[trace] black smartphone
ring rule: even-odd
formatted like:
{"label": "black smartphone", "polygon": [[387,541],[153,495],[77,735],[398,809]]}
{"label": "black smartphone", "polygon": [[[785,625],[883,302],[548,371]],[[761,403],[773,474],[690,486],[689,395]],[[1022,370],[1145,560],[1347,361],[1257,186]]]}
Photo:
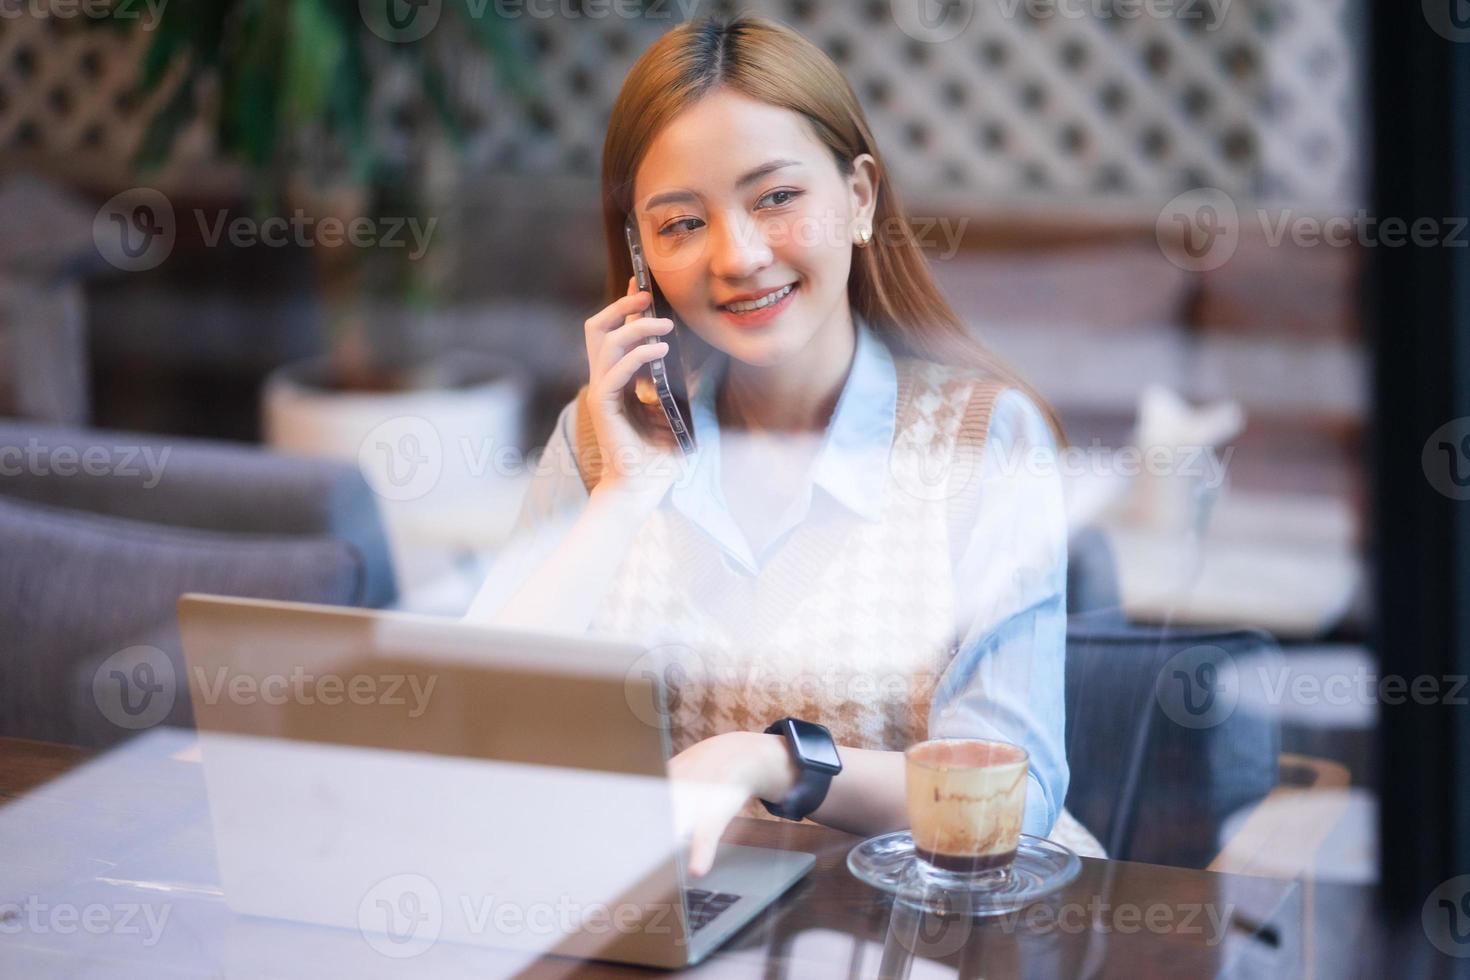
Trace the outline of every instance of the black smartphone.
{"label": "black smartphone", "polygon": [[[678,336],[677,320],[674,329],[662,337],[648,337],[644,343],[654,344],[661,340],[669,344],[668,354],[649,363],[646,374],[641,371],[637,383],[639,389],[651,388],[658,402],[682,452],[687,456],[694,452],[696,446],[689,409],[687,379]],[[637,220],[631,213],[625,221],[625,232],[637,288],[650,294],[651,302],[644,315],[657,318],[663,317],[657,292],[645,258]]]}

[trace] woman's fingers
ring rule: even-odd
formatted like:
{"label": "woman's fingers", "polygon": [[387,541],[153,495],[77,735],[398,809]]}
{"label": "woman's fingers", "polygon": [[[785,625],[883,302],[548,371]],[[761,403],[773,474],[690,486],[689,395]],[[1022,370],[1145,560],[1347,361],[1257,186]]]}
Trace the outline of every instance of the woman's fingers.
{"label": "woman's fingers", "polygon": [[718,845],[731,820],[738,815],[748,796],[741,787],[728,783],[682,780],[676,778],[673,782],[676,827],[680,829],[681,836],[687,833],[690,842],[687,869],[692,876],[700,876],[708,872],[712,866],[717,853]]}
{"label": "woman's fingers", "polygon": [[670,759],[667,767],[674,810],[676,830],[681,839],[689,839],[687,869],[692,876],[700,876],[708,872],[714,862],[719,842],[731,820],[738,815],[750,795],[750,788],[738,780],[731,781],[730,761],[726,754],[731,743],[718,736],[692,745]]}
{"label": "woman's fingers", "polygon": [[711,791],[710,805],[704,814],[704,818],[697,823],[691,841],[689,867],[692,874],[703,875],[711,869],[715,859],[719,843],[730,823],[740,812],[749,796],[743,787],[726,783]]}
{"label": "woman's fingers", "polygon": [[669,343],[661,341],[653,344],[639,344],[635,346],[604,372],[600,384],[603,397],[614,397],[627,385],[642,366],[669,353]]}
{"label": "woman's fingers", "polygon": [[620,298],[584,321],[584,331],[590,344],[593,339],[623,324],[628,316],[632,315],[646,308],[651,300],[650,293],[638,291]]}
{"label": "woman's fingers", "polygon": [[708,826],[701,826],[696,829],[691,841],[687,869],[691,877],[700,877],[707,873],[712,866],[720,834],[723,829],[712,832]]}
{"label": "woman's fingers", "polygon": [[646,338],[667,334],[673,327],[672,320],[665,318],[649,318],[645,317],[634,320],[608,333],[603,340],[599,358],[603,369],[609,368],[619,360],[626,351],[643,342]]}

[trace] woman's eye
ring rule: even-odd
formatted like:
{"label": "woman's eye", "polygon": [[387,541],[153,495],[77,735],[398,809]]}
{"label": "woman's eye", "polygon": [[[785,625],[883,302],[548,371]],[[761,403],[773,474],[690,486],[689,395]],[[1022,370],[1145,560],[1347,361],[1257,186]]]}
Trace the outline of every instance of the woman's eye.
{"label": "woman's eye", "polygon": [[799,196],[801,192],[787,189],[779,189],[768,193],[761,198],[758,204],[762,201],[772,201],[771,207],[779,207],[791,202]]}
{"label": "woman's eye", "polygon": [[661,227],[659,230],[659,235],[667,235],[687,233],[694,230],[694,226],[701,222],[699,218],[689,218],[679,219]]}

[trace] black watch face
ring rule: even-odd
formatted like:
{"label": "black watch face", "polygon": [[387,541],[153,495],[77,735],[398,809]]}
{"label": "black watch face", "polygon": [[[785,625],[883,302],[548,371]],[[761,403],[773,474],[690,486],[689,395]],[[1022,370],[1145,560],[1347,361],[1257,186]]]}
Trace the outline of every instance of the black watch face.
{"label": "black watch face", "polygon": [[813,723],[792,719],[790,723],[795,737],[795,743],[802,759],[815,767],[836,773],[840,771],[841,765],[834,743],[826,729]]}

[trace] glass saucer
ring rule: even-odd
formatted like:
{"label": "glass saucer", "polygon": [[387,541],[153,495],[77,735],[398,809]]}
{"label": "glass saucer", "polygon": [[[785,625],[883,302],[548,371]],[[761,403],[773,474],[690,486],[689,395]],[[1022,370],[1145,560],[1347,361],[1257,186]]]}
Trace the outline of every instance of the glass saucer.
{"label": "glass saucer", "polygon": [[874,836],[850,850],[846,865],[857,878],[874,887],[894,895],[898,902],[927,911],[952,915],[991,916],[1018,910],[1070,883],[1081,871],[1081,861],[1073,851],[1053,841],[1025,834],[1020,836],[1015,860],[1008,870],[967,875],[942,872],[919,862],[909,830]]}

